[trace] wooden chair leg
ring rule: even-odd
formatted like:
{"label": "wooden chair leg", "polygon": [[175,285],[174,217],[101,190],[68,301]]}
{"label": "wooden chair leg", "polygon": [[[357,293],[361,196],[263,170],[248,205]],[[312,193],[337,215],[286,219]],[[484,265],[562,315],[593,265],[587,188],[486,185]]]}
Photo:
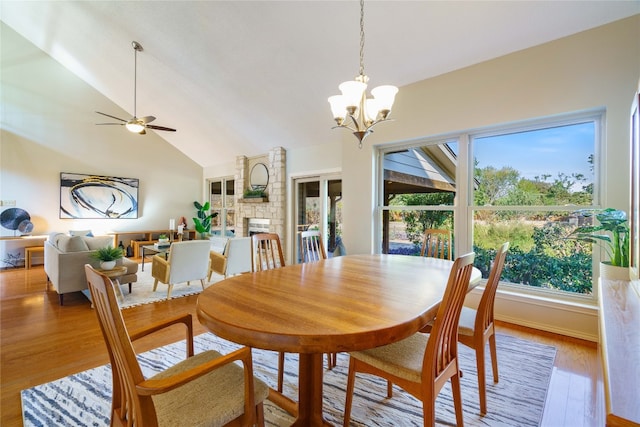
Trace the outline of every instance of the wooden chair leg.
{"label": "wooden chair leg", "polygon": [[278,392],[282,393],[283,392],[283,388],[284,366],[284,352],[279,352],[278,363],[278,371],[277,388]]}
{"label": "wooden chair leg", "polygon": [[264,412],[263,403],[259,403],[256,407],[256,423],[258,427],[264,427],[265,425]]}
{"label": "wooden chair leg", "polygon": [[492,334],[489,338],[490,358],[491,356],[492,363],[493,377],[494,383],[498,383],[499,381],[497,354],[495,335],[496,334]]}
{"label": "wooden chair leg", "polygon": [[[460,379],[458,375],[454,375],[450,379],[456,417],[456,425],[459,427],[463,427],[464,423],[463,418],[463,408],[462,403],[461,390]],[[435,397],[432,400],[435,406]],[[435,418],[434,421],[432,425],[435,425]],[[435,413],[435,407],[434,410]]]}
{"label": "wooden chair leg", "polygon": [[477,370],[478,384],[480,407],[480,413],[483,417],[486,413],[486,392],[485,369],[485,365],[484,346],[479,344],[478,344],[476,348],[476,360]]}
{"label": "wooden chair leg", "polygon": [[350,422],[350,416],[352,405],[354,389],[355,379],[355,362],[353,358],[350,358],[348,375],[346,391],[346,399],[345,403],[344,416],[343,427],[348,427]]}

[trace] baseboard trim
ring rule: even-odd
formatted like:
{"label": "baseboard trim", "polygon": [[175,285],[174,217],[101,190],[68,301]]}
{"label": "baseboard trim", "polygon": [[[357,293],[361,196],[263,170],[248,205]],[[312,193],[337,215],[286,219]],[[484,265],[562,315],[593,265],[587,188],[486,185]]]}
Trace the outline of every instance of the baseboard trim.
{"label": "baseboard trim", "polygon": [[[594,305],[559,300],[527,294],[522,294],[499,290],[496,295],[495,310],[495,318],[501,321],[548,332],[594,342],[598,342],[598,307]],[[466,304],[474,307],[478,304],[482,289],[476,289],[469,294]]]}

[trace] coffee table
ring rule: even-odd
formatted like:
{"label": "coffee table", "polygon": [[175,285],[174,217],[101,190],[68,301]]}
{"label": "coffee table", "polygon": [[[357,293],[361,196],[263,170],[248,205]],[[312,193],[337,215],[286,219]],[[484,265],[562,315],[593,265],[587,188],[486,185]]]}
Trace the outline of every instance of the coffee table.
{"label": "coffee table", "polygon": [[141,248],[142,254],[141,271],[144,271],[144,263],[146,255],[154,255],[158,254],[160,255],[164,255],[165,259],[167,259],[170,250],[170,246],[162,247],[163,248],[158,248],[153,245],[142,245]]}

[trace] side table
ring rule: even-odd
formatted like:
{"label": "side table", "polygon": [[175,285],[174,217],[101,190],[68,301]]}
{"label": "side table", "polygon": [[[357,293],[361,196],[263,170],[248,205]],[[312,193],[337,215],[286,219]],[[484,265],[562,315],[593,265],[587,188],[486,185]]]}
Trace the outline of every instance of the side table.
{"label": "side table", "polygon": [[122,303],[124,300],[124,296],[120,288],[120,283],[119,279],[127,273],[127,266],[117,266],[112,269],[108,270],[104,270],[99,268],[95,269],[111,279],[115,289],[115,291]]}

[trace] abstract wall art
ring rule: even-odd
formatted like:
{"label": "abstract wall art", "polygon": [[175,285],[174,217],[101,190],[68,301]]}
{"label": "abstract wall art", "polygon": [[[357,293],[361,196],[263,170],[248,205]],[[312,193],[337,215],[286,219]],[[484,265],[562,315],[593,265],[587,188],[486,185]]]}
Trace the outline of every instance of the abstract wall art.
{"label": "abstract wall art", "polygon": [[60,176],[60,219],[72,218],[93,219],[129,219],[138,218],[138,196],[139,180],[134,178],[125,178],[62,172]]}

